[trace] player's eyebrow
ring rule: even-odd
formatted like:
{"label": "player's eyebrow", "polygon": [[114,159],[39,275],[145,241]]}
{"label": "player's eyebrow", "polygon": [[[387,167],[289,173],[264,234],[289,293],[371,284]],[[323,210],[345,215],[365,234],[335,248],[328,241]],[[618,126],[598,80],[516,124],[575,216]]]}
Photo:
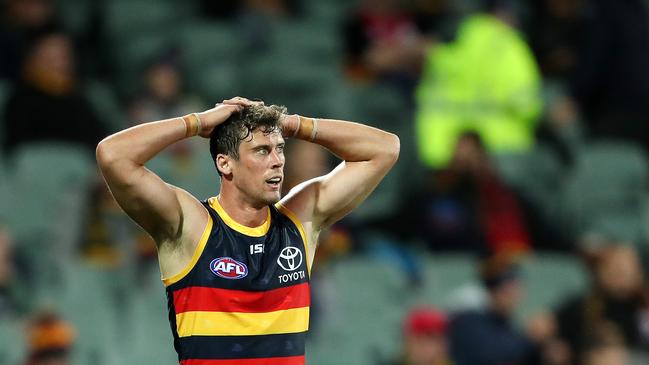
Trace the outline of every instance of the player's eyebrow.
{"label": "player's eyebrow", "polygon": [[272,146],[279,147],[283,147],[285,146],[285,142],[280,142],[275,145],[271,144],[261,144],[254,146],[251,147],[251,150],[256,151],[264,149],[270,150],[274,147]]}

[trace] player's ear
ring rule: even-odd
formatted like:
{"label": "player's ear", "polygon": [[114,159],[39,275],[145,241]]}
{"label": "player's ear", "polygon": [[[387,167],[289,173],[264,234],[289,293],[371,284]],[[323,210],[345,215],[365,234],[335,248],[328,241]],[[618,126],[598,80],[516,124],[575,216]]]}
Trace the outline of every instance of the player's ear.
{"label": "player's ear", "polygon": [[215,161],[216,166],[219,171],[224,175],[230,175],[232,172],[232,160],[229,156],[222,154],[218,154]]}

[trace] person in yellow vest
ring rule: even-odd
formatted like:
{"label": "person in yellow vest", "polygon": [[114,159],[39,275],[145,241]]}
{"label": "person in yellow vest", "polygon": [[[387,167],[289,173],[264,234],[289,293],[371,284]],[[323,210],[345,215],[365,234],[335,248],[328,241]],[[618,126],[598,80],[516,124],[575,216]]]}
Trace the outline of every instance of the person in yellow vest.
{"label": "person in yellow vest", "polygon": [[417,112],[415,118],[419,158],[426,167],[437,168],[445,166],[449,160],[458,137],[468,130],[479,133],[490,152],[524,152],[534,145],[534,129],[541,107],[539,71],[531,51],[519,33],[510,25],[512,12],[503,0],[490,2],[488,13],[469,16],[460,23],[455,40],[451,42],[431,47],[425,56],[422,77],[416,91]]}

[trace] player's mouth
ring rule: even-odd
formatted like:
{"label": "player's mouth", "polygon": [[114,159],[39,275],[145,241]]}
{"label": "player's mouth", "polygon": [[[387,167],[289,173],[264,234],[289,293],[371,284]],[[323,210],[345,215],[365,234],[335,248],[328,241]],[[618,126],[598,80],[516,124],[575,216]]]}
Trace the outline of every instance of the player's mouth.
{"label": "player's mouth", "polygon": [[282,177],[280,176],[276,176],[266,180],[266,184],[268,184],[272,189],[277,190],[278,190],[280,186],[282,181]]}

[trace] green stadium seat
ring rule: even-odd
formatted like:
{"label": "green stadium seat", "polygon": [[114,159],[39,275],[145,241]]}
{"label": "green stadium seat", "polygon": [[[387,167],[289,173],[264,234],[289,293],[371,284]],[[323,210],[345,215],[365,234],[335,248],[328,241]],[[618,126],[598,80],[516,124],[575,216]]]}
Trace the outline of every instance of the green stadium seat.
{"label": "green stadium seat", "polygon": [[66,29],[76,36],[83,36],[83,32],[88,29],[89,23],[93,19],[92,15],[93,7],[97,6],[97,2],[91,2],[84,0],[57,0],[54,1],[57,10]]}
{"label": "green stadium seat", "polygon": [[126,353],[122,350],[130,339],[131,325],[136,319],[130,318],[128,310],[130,303],[120,297],[119,284],[123,282],[122,273],[112,270],[94,267],[75,260],[66,265],[64,285],[63,289],[42,301],[44,305],[52,307],[61,313],[63,317],[69,320],[78,332],[72,358],[74,364],[108,364],[112,365],[125,364],[124,357]]}
{"label": "green stadium seat", "polygon": [[140,89],[144,80],[143,73],[148,65],[158,56],[176,45],[176,34],[178,26],[168,26],[155,31],[139,32],[133,32],[126,37],[112,42],[110,46],[113,58],[112,60],[118,72],[118,77],[114,81],[118,91],[123,95],[131,95]]}
{"label": "green stadium seat", "polygon": [[274,24],[271,28],[271,38],[269,46],[272,48],[274,53],[283,55],[305,61],[312,64],[336,65],[341,62],[341,51],[338,31],[329,27],[323,27],[308,21],[285,21]]}
{"label": "green stadium seat", "polygon": [[613,240],[622,240],[637,243],[641,238],[643,229],[642,214],[642,202],[649,185],[649,164],[641,149],[631,144],[612,141],[600,141],[591,143],[583,147],[578,154],[575,168],[568,177],[562,193],[565,221],[577,237],[590,234],[600,235]]}
{"label": "green stadium seat", "polygon": [[7,203],[11,210],[7,217],[7,225],[18,245],[17,249],[28,262],[38,262],[47,256],[48,264],[39,266],[33,283],[35,295],[55,293],[62,284],[62,270],[66,266],[68,257],[74,257],[81,234],[90,184],[95,178],[95,166],[90,152],[80,147],[64,144],[43,144],[26,145],[17,150],[9,164],[9,187],[10,195]]}
{"label": "green stadium seat", "polygon": [[205,139],[200,138],[182,143],[191,143],[191,147],[195,154],[186,161],[174,161],[173,157],[168,153],[164,152],[160,154],[147,164],[147,167],[156,173],[165,181],[171,184],[182,188],[188,191],[198,198],[202,199],[217,195],[219,188],[219,179],[209,152],[209,142]]}
{"label": "green stadium seat", "polygon": [[184,64],[188,67],[201,67],[215,63],[229,62],[233,63],[239,61],[243,54],[244,46],[240,32],[233,25],[202,21],[204,22],[193,22],[184,26],[180,31],[180,42],[183,46],[182,55]]}
{"label": "green stadium seat", "polygon": [[[15,152],[12,160],[8,162],[10,170],[10,185],[12,198],[16,200],[13,204],[11,223],[15,225],[15,232],[20,235],[28,233],[33,228],[53,225],[65,213],[60,209],[69,208],[75,210],[81,207],[83,198],[95,174],[95,165],[90,152],[83,148],[67,144],[47,143],[37,143],[23,146]],[[75,207],[66,207],[74,202]],[[67,231],[74,227],[65,227]]]}
{"label": "green stadium seat", "polygon": [[196,91],[207,99],[216,102],[243,92],[243,87],[241,83],[241,61],[245,47],[242,36],[233,26],[207,22],[199,22],[186,25],[180,32],[181,56],[183,68],[187,71],[187,84],[189,89]]}
{"label": "green stadium seat", "polygon": [[160,274],[156,267],[154,281],[145,288],[132,288],[139,293],[134,299],[130,309],[132,318],[138,318],[132,324],[131,328],[132,334],[132,339],[129,344],[131,354],[129,363],[136,364],[171,364],[178,361],[173,346],[173,338],[168,320],[167,303],[164,288],[160,280]]}
{"label": "green stadium seat", "polygon": [[85,93],[90,103],[106,127],[110,134],[126,128],[129,126],[128,120],[113,91],[107,84],[97,81],[93,81],[88,83],[85,89]]}
{"label": "green stadium seat", "polygon": [[529,152],[517,154],[497,154],[492,156],[493,161],[501,176],[508,185],[512,187],[540,209],[545,218],[551,221],[556,220],[560,207],[560,201],[557,197],[557,192],[561,189],[564,171],[554,151],[546,145],[537,145]]}
{"label": "green stadium seat", "polygon": [[2,317],[4,318],[0,318],[0,363],[9,365],[14,364],[21,364],[24,360],[26,350],[25,335],[23,329],[23,323],[15,319]]}
{"label": "green stadium seat", "polygon": [[345,16],[354,10],[358,5],[358,1],[336,0],[325,1],[309,0],[304,2],[305,11],[309,21],[325,24],[339,24]]}
{"label": "green stadium seat", "polygon": [[180,24],[190,22],[192,13],[195,9],[191,6],[192,2],[163,1],[157,0],[113,0],[105,3],[105,10],[104,8],[106,33],[110,39],[125,39],[134,34],[144,31],[158,31],[161,29],[167,29],[171,27],[176,27]]}
{"label": "green stadium seat", "polygon": [[590,285],[588,272],[581,261],[576,256],[561,254],[548,254],[536,254],[523,262],[524,297],[518,312],[518,318],[523,319],[544,310],[551,310],[560,305],[562,301],[587,289]]}

